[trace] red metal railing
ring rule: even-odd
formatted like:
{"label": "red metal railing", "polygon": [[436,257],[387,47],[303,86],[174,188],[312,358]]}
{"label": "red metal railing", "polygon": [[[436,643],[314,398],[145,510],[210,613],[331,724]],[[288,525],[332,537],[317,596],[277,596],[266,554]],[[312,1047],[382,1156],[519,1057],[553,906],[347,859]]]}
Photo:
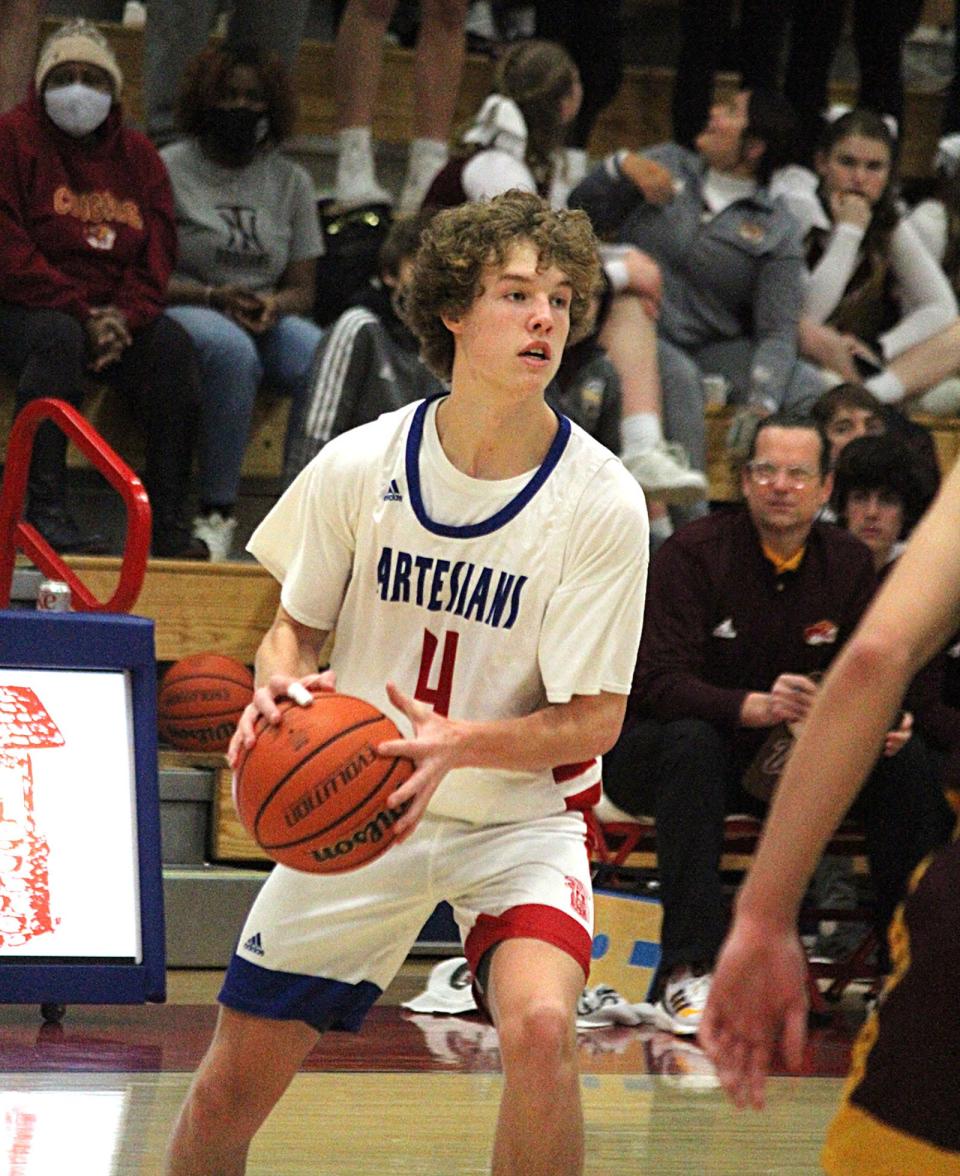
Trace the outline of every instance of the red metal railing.
{"label": "red metal railing", "polygon": [[[127,612],[133,607],[143,584],[151,536],[151,509],[145,488],[139,478],[83,416],[67,402],[43,397],[29,403],[16,417],[8,440],[6,464],[0,498],[0,607],[9,607],[16,552],[21,551],[49,578],[65,581],[72,590],[72,606],[76,611]],[[105,602],[99,601],[36,529],[22,518],[33,443],[37,428],[48,419],[70,438],[121,496],[127,511],[126,538],[118,583],[113,595]]]}

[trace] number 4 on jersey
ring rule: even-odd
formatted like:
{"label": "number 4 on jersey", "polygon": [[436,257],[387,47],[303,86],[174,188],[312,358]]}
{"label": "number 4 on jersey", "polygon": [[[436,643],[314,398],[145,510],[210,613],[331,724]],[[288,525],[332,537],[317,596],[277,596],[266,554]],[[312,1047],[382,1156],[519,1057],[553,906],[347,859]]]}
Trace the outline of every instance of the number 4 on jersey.
{"label": "number 4 on jersey", "polygon": [[431,705],[436,713],[447,717],[449,711],[459,635],[456,631],[446,631],[440,665],[434,686],[429,685],[433,674],[433,665],[439,641],[431,632],[425,629],[422,652],[415,697]]}

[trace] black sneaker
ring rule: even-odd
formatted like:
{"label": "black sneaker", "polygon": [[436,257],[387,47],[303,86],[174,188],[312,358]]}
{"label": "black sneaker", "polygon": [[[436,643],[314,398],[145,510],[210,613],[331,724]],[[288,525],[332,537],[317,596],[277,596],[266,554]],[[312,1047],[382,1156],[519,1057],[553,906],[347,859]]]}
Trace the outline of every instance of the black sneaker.
{"label": "black sneaker", "polygon": [[24,517],[57,552],[64,554],[78,554],[99,555],[106,554],[110,549],[110,545],[105,537],[99,533],[82,531],[78,524],[62,504],[54,503],[31,508]]}

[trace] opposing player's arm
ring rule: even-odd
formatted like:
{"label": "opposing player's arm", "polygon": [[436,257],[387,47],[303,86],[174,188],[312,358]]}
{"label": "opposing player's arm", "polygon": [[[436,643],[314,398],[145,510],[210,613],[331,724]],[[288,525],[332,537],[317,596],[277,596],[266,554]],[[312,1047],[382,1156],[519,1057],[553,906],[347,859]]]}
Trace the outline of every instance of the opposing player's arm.
{"label": "opposing player's arm", "polygon": [[453,769],[469,767],[538,772],[563,764],[584,762],[609,750],[619,735],[625,713],[626,695],[604,692],[575,696],[567,702],[547,705],[526,716],[490,721],[452,720],[435,712],[430,705],[401,693],[392,683],[387,687],[391,702],[406,714],[413,726],[412,738],[388,741],[378,748],[381,754],[413,759],[417,766],[413,775],[387,800],[393,808],[410,801],[410,806],[395,828],[400,836],[412,832],[444,776]]}
{"label": "opposing player's arm", "polygon": [[232,767],[242,746],[251,747],[255,739],[255,725],[260,715],[272,723],[280,722],[280,713],[275,700],[289,691],[292,683],[299,682],[305,685],[316,683],[333,688],[332,671],[321,675],[318,671],[321,652],[328,636],[327,632],[300,623],[280,604],[274,621],[262,640],[255,656],[255,688],[253,697],[241,716],[227,754]]}
{"label": "opposing player's arm", "polygon": [[726,1089],[737,1104],[762,1105],[764,1080],[778,1043],[793,1066],[799,1063],[805,1024],[805,970],[796,932],[797,911],[807,882],[833,829],[845,813],[881,750],[887,730],[911,678],[953,632],[960,617],[960,466],[956,466],[930,512],[916,529],[903,556],[828,675],[781,780],[759,849],[738,900],[736,920],[718,961],[701,1035]]}

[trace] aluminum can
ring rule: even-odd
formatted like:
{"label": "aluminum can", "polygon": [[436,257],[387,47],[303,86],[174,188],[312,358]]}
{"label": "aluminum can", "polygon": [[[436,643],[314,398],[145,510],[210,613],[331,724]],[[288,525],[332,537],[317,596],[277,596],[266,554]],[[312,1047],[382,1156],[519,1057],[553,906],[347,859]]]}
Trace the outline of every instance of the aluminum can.
{"label": "aluminum can", "polygon": [[38,610],[61,612],[71,611],[71,602],[72,596],[70,587],[66,582],[55,580],[43,580],[39,587],[36,606]]}

